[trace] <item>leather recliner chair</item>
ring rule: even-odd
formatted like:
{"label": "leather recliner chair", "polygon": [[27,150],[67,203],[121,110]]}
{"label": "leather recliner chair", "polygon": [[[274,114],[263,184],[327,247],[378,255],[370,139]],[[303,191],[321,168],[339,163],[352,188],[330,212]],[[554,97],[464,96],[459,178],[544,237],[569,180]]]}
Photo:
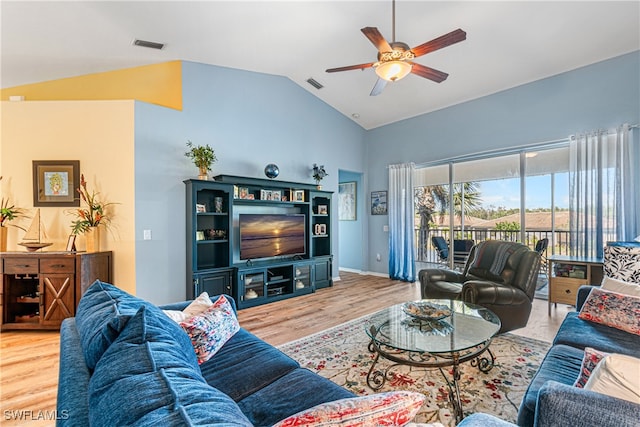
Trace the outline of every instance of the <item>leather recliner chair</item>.
{"label": "leather recliner chair", "polygon": [[479,243],[473,247],[462,272],[436,268],[420,270],[419,275],[422,299],[447,299],[460,300],[486,307],[497,315],[502,320],[499,334],[526,326],[531,310],[539,272],[541,259],[538,253],[519,243],[493,240],[488,240]]}

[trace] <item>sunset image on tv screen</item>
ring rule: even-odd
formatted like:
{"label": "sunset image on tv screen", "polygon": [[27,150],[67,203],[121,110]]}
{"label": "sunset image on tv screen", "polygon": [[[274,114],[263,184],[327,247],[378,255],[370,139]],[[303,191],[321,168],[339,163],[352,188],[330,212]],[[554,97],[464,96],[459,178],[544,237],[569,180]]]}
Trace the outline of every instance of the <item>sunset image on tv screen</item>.
{"label": "sunset image on tv screen", "polygon": [[287,255],[305,254],[305,215],[253,214],[239,214],[240,234],[240,259],[253,259]]}

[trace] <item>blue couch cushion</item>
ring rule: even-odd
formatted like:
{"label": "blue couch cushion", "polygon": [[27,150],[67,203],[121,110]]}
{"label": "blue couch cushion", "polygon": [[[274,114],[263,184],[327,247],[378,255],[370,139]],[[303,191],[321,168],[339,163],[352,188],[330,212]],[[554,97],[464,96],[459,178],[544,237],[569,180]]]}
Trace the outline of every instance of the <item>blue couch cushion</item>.
{"label": "blue couch cushion", "polygon": [[554,340],[553,344],[562,344],[582,349],[586,347],[591,347],[606,352],[623,354],[635,357],[640,353],[640,340],[638,336],[621,330],[592,322],[578,318],[578,312],[572,312],[567,314]]}
{"label": "blue couch cushion", "polygon": [[118,336],[105,352],[97,364],[89,385],[90,424],[94,426],[155,425],[193,425],[222,424],[232,426],[250,426],[250,423],[233,400],[223,393],[207,385],[199,370],[196,357],[188,337],[175,322],[171,320],[157,307],[142,306],[127,323]]}
{"label": "blue couch cushion", "polygon": [[142,305],[151,306],[153,305],[141,299],[137,298],[110,284],[97,281],[90,286],[82,297],[76,311],[76,326],[78,330],[87,367],[93,370],[105,351],[117,337],[128,321]]}
{"label": "blue couch cushion", "polygon": [[565,345],[559,344],[552,347],[546,355],[541,365],[530,384],[521,403],[518,415],[517,424],[522,427],[534,426],[535,409],[538,396],[538,392],[547,381],[552,380],[564,384],[573,385],[580,373],[584,352],[580,349]]}
{"label": "blue couch cushion", "polygon": [[354,394],[332,382],[304,368],[297,368],[239,402],[239,406],[253,424],[257,426],[270,426],[294,414],[323,403],[335,400],[354,397]]}
{"label": "blue couch cushion", "polygon": [[289,372],[299,367],[298,363],[274,347],[261,340],[246,330],[242,329],[232,336],[214,356],[199,367],[207,383],[225,393],[237,402],[274,381]]}

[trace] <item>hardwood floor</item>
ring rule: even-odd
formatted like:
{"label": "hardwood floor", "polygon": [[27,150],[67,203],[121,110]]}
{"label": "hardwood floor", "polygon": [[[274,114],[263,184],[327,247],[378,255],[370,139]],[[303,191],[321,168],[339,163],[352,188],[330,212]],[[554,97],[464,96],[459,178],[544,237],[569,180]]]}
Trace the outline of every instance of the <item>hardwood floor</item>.
{"label": "hardwood floor", "polygon": [[[396,281],[381,277],[341,272],[341,280],[336,282],[332,288],[322,289],[312,294],[239,311],[238,316],[241,326],[273,345],[279,345],[368,314],[397,303],[420,298],[419,284]],[[57,390],[59,347],[59,333],[55,331],[10,331],[0,334],[0,424],[4,426],[42,426],[56,424],[49,417],[54,414]],[[547,301],[535,300],[533,312],[527,327],[513,333],[550,342],[570,307],[561,305],[552,310],[552,315],[547,317]],[[22,414],[23,420],[15,420]]]}

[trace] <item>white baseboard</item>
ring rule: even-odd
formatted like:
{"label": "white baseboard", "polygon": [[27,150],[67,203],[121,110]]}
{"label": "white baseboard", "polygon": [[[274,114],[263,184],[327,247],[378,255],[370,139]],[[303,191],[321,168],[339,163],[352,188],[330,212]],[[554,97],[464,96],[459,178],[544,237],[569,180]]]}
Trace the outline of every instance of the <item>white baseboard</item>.
{"label": "white baseboard", "polygon": [[383,273],[367,271],[363,271],[361,270],[342,267],[341,268],[340,266],[339,271],[343,271],[356,274],[365,275],[370,275],[374,276],[381,277],[389,278],[389,275],[387,273]]}

